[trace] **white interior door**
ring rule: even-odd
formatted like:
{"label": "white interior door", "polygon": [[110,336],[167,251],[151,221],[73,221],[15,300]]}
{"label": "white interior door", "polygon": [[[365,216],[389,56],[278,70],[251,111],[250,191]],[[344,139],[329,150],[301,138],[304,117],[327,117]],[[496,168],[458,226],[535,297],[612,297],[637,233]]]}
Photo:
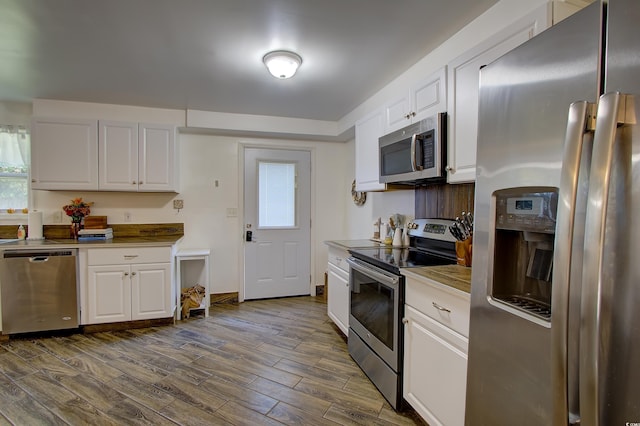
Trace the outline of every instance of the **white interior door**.
{"label": "white interior door", "polygon": [[244,260],[244,291],[245,299],[256,299],[310,294],[310,174],[311,156],[309,151],[255,148],[244,148],[244,221],[245,225]]}

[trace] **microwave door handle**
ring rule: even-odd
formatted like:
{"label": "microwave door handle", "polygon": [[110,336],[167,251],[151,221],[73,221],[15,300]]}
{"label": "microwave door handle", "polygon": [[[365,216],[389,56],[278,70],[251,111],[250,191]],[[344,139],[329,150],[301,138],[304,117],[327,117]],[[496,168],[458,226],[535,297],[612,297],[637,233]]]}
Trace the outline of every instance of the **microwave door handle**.
{"label": "microwave door handle", "polygon": [[601,96],[599,101],[594,138],[592,160],[589,178],[588,202],[586,216],[584,255],[581,296],[580,361],[579,370],[580,408],[581,424],[600,426],[602,404],[599,397],[600,383],[600,366],[606,362],[602,348],[603,330],[611,315],[612,301],[601,300],[605,292],[603,286],[611,284],[603,282],[606,221],[615,141],[620,127],[626,124],[636,124],[633,109],[627,106],[628,101],[632,106],[633,98],[616,92],[611,92]]}
{"label": "microwave door handle", "polygon": [[572,393],[569,388],[568,357],[567,345],[568,339],[569,288],[576,208],[580,166],[586,133],[593,130],[592,118],[595,113],[595,105],[584,101],[571,103],[569,109],[562,161],[562,165],[558,197],[557,220],[555,239],[552,296],[551,337],[553,384],[552,389],[554,402],[553,411],[554,425],[567,424],[571,405],[570,400]]}
{"label": "microwave door handle", "polygon": [[418,146],[417,141],[422,140],[422,138],[417,134],[413,134],[412,138],[411,139],[411,161],[412,171],[418,171],[423,170],[423,166],[422,164],[418,165],[417,162],[417,148]]}

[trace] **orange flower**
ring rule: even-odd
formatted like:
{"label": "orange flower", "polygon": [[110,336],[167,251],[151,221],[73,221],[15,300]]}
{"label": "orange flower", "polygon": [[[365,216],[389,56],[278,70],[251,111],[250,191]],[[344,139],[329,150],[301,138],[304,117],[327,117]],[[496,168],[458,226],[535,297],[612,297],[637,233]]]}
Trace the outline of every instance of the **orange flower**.
{"label": "orange flower", "polygon": [[71,204],[63,206],[63,209],[67,215],[71,217],[73,222],[81,222],[82,218],[90,214],[90,207],[95,203],[91,202],[84,202],[81,197],[71,199]]}

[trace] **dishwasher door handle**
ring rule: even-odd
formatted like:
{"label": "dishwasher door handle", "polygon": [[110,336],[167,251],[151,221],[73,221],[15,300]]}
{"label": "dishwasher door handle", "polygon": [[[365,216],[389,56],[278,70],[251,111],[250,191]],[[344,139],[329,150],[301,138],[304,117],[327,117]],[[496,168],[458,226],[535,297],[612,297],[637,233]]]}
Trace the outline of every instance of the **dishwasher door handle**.
{"label": "dishwasher door handle", "polygon": [[49,257],[47,256],[35,256],[30,258],[29,257],[29,262],[34,263],[40,263],[45,262],[49,260]]}

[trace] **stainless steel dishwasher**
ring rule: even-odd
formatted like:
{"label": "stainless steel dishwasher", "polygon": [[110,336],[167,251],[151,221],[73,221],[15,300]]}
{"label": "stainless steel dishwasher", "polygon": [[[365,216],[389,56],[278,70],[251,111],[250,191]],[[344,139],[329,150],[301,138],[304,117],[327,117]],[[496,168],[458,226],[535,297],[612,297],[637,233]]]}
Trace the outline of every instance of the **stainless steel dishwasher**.
{"label": "stainless steel dishwasher", "polygon": [[61,249],[63,250],[5,250],[0,261],[0,291],[2,315],[2,334],[7,334],[77,328],[79,316],[77,276],[77,250]]}

